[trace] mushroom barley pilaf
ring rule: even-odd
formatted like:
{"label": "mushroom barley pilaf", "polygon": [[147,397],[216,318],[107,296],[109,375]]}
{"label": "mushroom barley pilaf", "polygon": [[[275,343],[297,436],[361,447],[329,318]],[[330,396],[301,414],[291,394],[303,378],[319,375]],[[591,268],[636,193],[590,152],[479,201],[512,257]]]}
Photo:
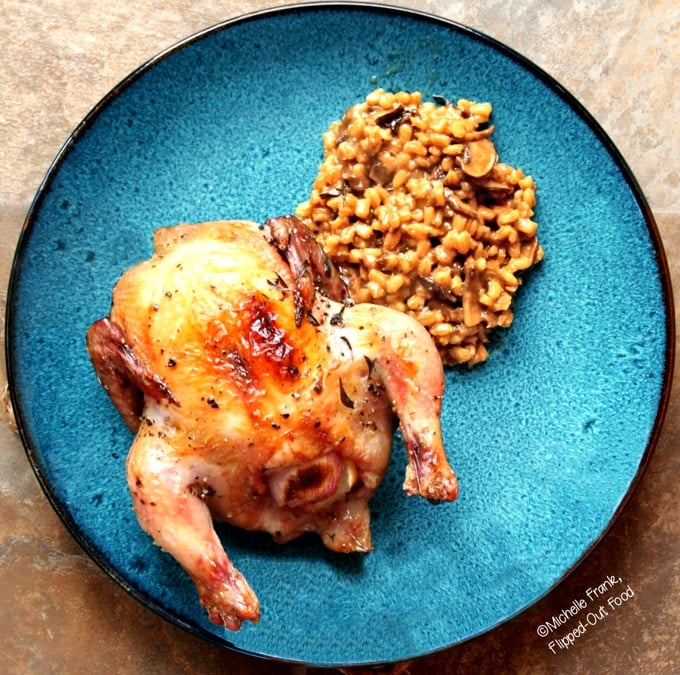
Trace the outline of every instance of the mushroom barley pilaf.
{"label": "mushroom barley pilaf", "polygon": [[488,124],[492,105],[461,100],[456,105],[437,96],[434,102],[421,102],[420,92],[389,93],[379,88],[346,112],[342,119],[333,123],[323,137],[324,157],[308,201],[298,205],[297,215],[305,222],[349,281],[353,301],[387,305],[412,315],[430,330],[445,364],[478,363],[488,358],[486,346],[491,328],[510,326],[513,318],[511,303],[521,280],[519,275],[543,258],[543,250],[537,240],[537,224],[532,220],[536,186],[521,170],[499,162],[491,137],[494,127]]}

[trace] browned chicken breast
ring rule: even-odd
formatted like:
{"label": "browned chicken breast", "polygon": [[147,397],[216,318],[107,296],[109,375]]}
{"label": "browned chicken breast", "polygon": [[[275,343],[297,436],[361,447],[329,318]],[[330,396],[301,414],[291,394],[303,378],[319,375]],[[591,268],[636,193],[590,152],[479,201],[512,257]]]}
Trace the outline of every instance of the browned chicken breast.
{"label": "browned chicken breast", "polygon": [[385,473],[392,444],[393,412],[397,414],[408,455],[404,490],[434,501],[456,499],[458,484],[442,448],[439,419],[444,382],[441,361],[430,336],[418,322],[389,308],[348,303],[345,285],[307,229],[294,217],[283,217],[261,226],[250,222],[222,221],[160,229],[155,233],[153,257],[126,272],[115,286],[110,315],[92,324],[86,342],[97,375],[135,436],[127,461],[128,482],[140,526],[191,575],[212,621],[236,631],[244,620],[258,621],[260,609],[256,594],[230,562],[213,527],[213,517],[246,529],[270,532],[281,543],[307,532],[317,532],[327,547],[338,552],[367,551],[371,548],[368,502]]}

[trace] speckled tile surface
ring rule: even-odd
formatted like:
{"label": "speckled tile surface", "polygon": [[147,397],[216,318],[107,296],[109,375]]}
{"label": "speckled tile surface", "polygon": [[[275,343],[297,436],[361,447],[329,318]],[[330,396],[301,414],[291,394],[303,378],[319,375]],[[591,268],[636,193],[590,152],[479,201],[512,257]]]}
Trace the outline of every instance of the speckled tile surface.
{"label": "speckled tile surface", "polygon": [[[680,433],[680,388],[676,377],[665,426],[647,472],[617,522],[586,561],[566,581],[530,610],[487,635],[410,665],[410,673],[673,672],[680,668],[680,514],[677,496],[678,449]],[[76,545],[47,502],[35,480],[20,443],[7,424],[0,425],[0,613],[0,668],[7,673],[215,673],[300,672],[289,665],[262,662],[213,647],[175,628],[136,603],[103,574]],[[598,119],[631,166],[654,212],[667,253],[675,287],[680,283],[680,158],[680,95],[673,83],[680,81],[680,11],[676,3],[623,0],[605,3],[516,0],[479,3],[436,0],[401,1],[400,5],[421,9],[469,25],[515,48],[556,78]],[[255,0],[186,2],[179,0],[106,3],[5,0],[0,9],[0,91],[0,146],[4,151],[0,170],[0,271],[3,306],[13,252],[23,219],[41,179],[64,140],[92,106],[119,81],[148,58],[187,35],[243,12],[289,3]],[[611,575],[622,578],[634,593],[628,602],[596,623],[569,648],[549,647],[536,628]]]}

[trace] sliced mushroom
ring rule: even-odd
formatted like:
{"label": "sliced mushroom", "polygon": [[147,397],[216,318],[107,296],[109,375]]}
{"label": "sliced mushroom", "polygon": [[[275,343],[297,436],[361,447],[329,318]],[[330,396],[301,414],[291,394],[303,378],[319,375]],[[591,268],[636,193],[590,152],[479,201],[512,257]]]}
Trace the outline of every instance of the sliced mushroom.
{"label": "sliced mushroom", "polygon": [[498,157],[495,147],[491,140],[487,138],[481,138],[466,143],[464,152],[458,159],[459,165],[463,172],[469,176],[475,178],[480,178],[488,175],[493,168],[497,161]]}
{"label": "sliced mushroom", "polygon": [[489,138],[495,129],[494,125],[490,125],[484,128],[479,128],[473,131],[466,133],[464,139],[466,142],[470,142],[482,139],[483,138]]}
{"label": "sliced mushroom", "polygon": [[393,178],[394,172],[388,169],[382,161],[380,157],[376,157],[372,162],[369,169],[369,178],[375,185],[384,186],[389,184]]}
{"label": "sliced mushroom", "polygon": [[432,277],[424,277],[420,276],[418,280],[424,289],[431,293],[434,297],[453,306],[460,304],[460,298],[451,290],[435,282]]}
{"label": "sliced mushroom", "polygon": [[512,194],[515,190],[515,186],[511,184],[507,184],[493,179],[493,176],[480,179],[472,179],[471,182],[476,186],[488,193],[491,198],[502,198]]}
{"label": "sliced mushroom", "polygon": [[402,105],[398,104],[396,107],[376,117],[375,122],[379,127],[388,128],[394,133],[399,124],[404,120],[408,113]]}
{"label": "sliced mushroom", "polygon": [[480,271],[476,267],[474,259],[470,258],[464,264],[465,274],[462,299],[464,324],[467,326],[477,326],[482,320],[482,309],[479,303],[479,296],[483,281]]}
{"label": "sliced mushroom", "polygon": [[447,204],[452,210],[470,218],[477,218],[478,216],[476,209],[472,206],[460,200],[456,194],[449,188],[444,188],[444,194]]}

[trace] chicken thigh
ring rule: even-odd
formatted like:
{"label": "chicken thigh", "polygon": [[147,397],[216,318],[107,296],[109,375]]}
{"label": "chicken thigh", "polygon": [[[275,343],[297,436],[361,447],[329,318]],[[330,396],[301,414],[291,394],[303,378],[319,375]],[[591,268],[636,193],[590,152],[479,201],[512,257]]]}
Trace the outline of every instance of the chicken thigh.
{"label": "chicken thigh", "polygon": [[443,450],[439,419],[444,384],[442,362],[426,329],[406,315],[384,307],[349,303],[344,283],[308,230],[294,216],[269,220],[263,227],[247,221],[221,221],[159,229],[154,236],[154,256],[125,272],[114,288],[110,315],[92,324],[87,335],[87,348],[99,379],[135,437],[127,459],[127,480],[140,526],[188,572],[212,621],[236,631],[245,620],[258,621],[260,612],[257,596],[228,558],[213,527],[213,517],[249,530],[266,531],[281,543],[307,532],[316,532],[328,548],[342,553],[371,550],[368,502],[386,472],[393,436],[393,413],[397,414],[408,457],[404,490],[434,501],[455,500],[458,484]]}

